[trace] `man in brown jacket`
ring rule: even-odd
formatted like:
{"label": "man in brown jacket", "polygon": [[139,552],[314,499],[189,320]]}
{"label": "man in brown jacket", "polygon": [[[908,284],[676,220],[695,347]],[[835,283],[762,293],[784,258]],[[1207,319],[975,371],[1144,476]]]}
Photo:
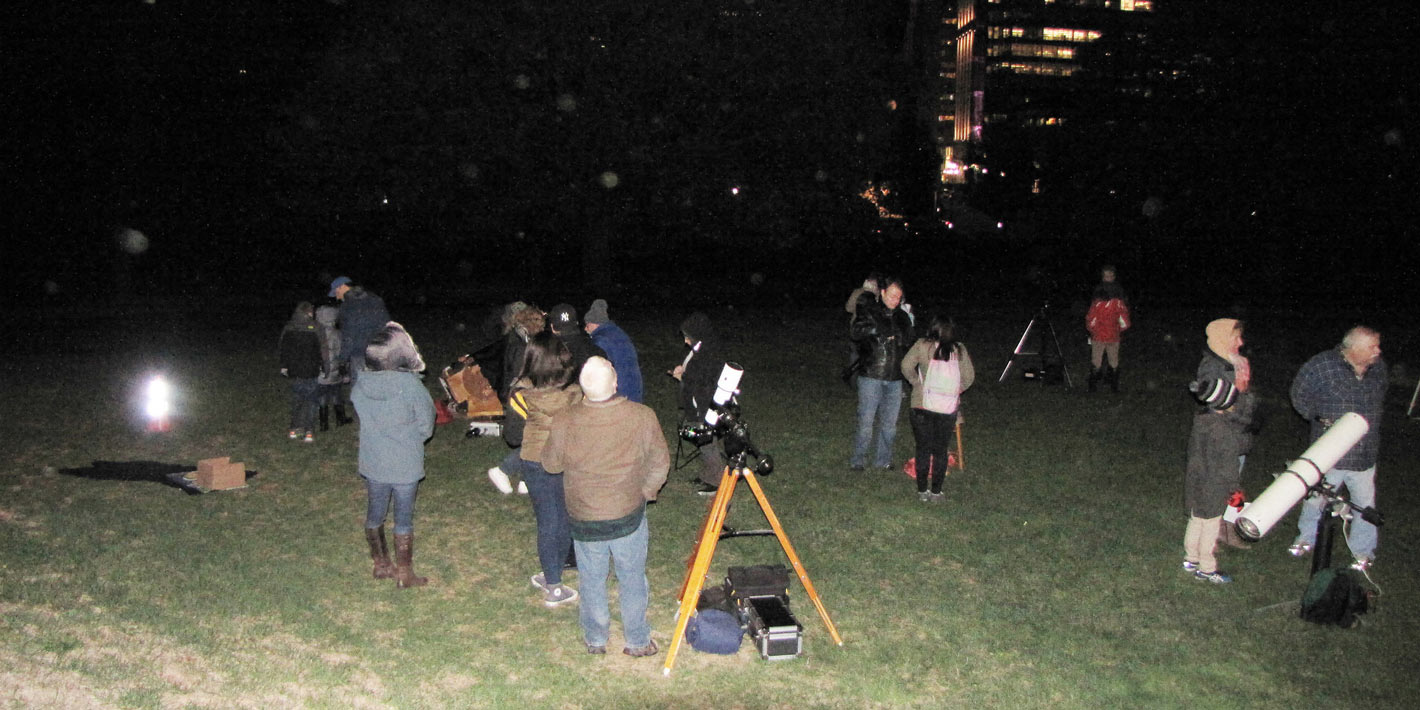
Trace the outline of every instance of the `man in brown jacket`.
{"label": "man in brown jacket", "polygon": [[555,416],[542,455],[544,469],[550,474],[564,474],[564,491],[579,568],[581,599],[580,620],[588,653],[605,654],[611,624],[606,585],[610,566],[614,564],[618,585],[626,655],[642,657],[658,652],[646,615],[650,589],[645,573],[649,536],[645,511],[647,502],[655,500],[668,475],[670,455],[656,415],[649,407],[616,395],[616,373],[609,360],[592,356],[584,366],[579,379],[585,399]]}

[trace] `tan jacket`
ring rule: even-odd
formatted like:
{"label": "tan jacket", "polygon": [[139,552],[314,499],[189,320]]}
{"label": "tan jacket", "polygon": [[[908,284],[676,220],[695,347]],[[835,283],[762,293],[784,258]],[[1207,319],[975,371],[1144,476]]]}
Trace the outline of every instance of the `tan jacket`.
{"label": "tan jacket", "polygon": [[[516,410],[518,402],[526,402],[526,421],[523,432],[520,456],[523,460],[540,462],[544,445],[547,440],[550,426],[553,416],[582,400],[582,391],[578,385],[572,384],[565,388],[557,387],[549,387],[536,389],[515,389],[513,396]],[[518,385],[525,385],[527,381],[521,381]]]}
{"label": "tan jacket", "polygon": [[[929,362],[937,342],[925,339],[918,339],[903,358],[901,366],[902,373],[912,388],[911,407],[922,408],[923,402],[921,390],[923,371]],[[963,392],[971,386],[974,381],[974,367],[964,344],[957,342],[961,388]]]}
{"label": "tan jacket", "polygon": [[541,462],[548,474],[564,474],[564,492],[569,516],[576,521],[614,520],[631,514],[646,502],[655,500],[667,477],[670,461],[668,448],[654,410],[619,396],[603,402],[580,402],[554,417]]}

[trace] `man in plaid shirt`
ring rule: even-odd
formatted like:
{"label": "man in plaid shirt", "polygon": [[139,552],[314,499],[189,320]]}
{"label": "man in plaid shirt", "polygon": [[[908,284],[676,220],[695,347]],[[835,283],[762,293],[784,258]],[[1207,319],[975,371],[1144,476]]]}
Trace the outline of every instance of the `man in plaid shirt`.
{"label": "man in plaid shirt", "polygon": [[[1388,384],[1388,369],[1381,357],[1379,332],[1364,326],[1356,326],[1347,332],[1338,348],[1319,353],[1302,366],[1291,387],[1291,399],[1295,410],[1311,423],[1310,440],[1314,442],[1343,414],[1354,411],[1367,421],[1370,430],[1325,475],[1325,480],[1334,487],[1346,486],[1351,503],[1359,507],[1375,506],[1375,479],[1381,417]],[[1353,520],[1348,543],[1355,559],[1353,568],[1366,571],[1373,562],[1377,541],[1377,528],[1357,515]],[[1299,535],[1288,551],[1295,557],[1303,557],[1312,550],[1324,501],[1314,496],[1304,502],[1299,521]]]}

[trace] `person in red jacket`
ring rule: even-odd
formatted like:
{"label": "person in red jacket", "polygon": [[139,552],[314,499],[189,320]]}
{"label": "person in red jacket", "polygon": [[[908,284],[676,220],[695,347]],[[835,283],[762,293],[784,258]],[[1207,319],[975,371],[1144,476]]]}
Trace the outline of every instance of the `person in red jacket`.
{"label": "person in red jacket", "polygon": [[1101,282],[1095,289],[1090,307],[1086,315],[1086,327],[1090,337],[1092,370],[1088,380],[1088,390],[1094,392],[1102,379],[1107,381],[1114,392],[1119,391],[1119,351],[1122,332],[1131,326],[1130,315],[1124,290],[1116,283],[1116,273],[1113,266],[1106,265],[1101,268]]}

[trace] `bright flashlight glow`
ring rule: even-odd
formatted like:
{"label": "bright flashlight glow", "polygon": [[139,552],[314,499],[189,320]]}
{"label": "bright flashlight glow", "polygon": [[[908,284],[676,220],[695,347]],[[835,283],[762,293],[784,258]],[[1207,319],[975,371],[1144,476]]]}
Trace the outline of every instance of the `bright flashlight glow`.
{"label": "bright flashlight glow", "polygon": [[161,377],[155,377],[147,384],[145,412],[152,419],[162,419],[170,413],[170,385]]}

